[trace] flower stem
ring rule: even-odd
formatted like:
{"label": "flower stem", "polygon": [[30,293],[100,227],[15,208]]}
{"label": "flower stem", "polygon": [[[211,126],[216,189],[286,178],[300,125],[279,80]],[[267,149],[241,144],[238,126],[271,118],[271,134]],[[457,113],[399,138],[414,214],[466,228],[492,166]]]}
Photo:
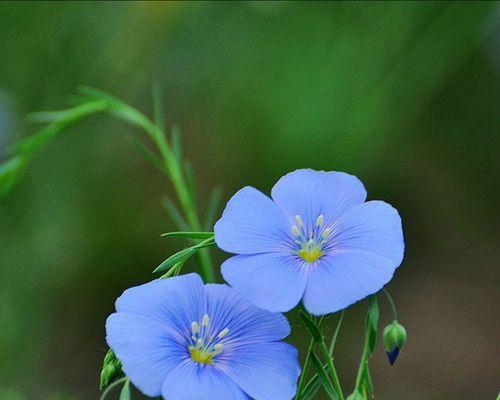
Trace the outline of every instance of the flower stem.
{"label": "flower stem", "polygon": [[340,381],[333,362],[333,358],[330,354],[325,342],[326,341],[322,341],[319,345],[322,352],[324,356],[327,360],[328,367],[332,378],[332,382],[338,394],[340,400],[344,400],[344,398],[340,383]]}
{"label": "flower stem", "polygon": [[309,345],[308,350],[302,371],[299,381],[298,385],[297,392],[296,400],[300,400],[305,385],[308,371],[310,366],[311,360],[311,354],[313,351],[315,342],[314,338],[312,338]]}
{"label": "flower stem", "polygon": [[393,319],[397,321],[398,319],[397,309],[396,308],[395,303],[392,297],[389,292],[386,288],[383,288],[383,291],[390,305],[393,316]]}
{"label": "flower stem", "polygon": [[102,394],[99,399],[100,400],[104,400],[113,389],[119,385],[126,382],[128,379],[127,377],[123,377],[111,383]]}

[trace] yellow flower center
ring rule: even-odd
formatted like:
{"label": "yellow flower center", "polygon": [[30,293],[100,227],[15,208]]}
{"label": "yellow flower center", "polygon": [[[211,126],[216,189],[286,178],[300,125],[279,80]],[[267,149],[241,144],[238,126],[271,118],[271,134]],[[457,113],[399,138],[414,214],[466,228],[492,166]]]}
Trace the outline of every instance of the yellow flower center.
{"label": "yellow flower center", "polygon": [[306,246],[300,249],[297,254],[304,260],[309,263],[311,263],[315,261],[320,258],[323,254],[321,250],[321,247],[317,246],[310,248]]}
{"label": "yellow flower center", "polygon": [[216,335],[210,334],[210,319],[209,315],[205,314],[200,322],[194,321],[191,324],[191,343],[188,347],[191,358],[194,362],[205,364],[212,364],[214,357],[223,352],[223,345],[221,342],[229,334],[229,329],[225,328]]}
{"label": "yellow flower center", "polygon": [[195,361],[199,363],[206,364],[212,364],[213,362],[213,358],[215,354],[211,352],[204,349],[198,349],[193,346],[190,346],[189,349],[191,358]]}

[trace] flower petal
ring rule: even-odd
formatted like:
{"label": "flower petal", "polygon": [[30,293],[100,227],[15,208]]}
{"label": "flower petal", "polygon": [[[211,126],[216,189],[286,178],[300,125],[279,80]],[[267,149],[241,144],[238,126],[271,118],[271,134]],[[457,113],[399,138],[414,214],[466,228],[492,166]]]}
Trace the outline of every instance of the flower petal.
{"label": "flower petal", "polygon": [[186,361],[169,372],[163,383],[162,394],[165,399],[172,400],[210,400],[214,399],[223,400],[250,400],[248,396],[226,375],[211,365],[204,365],[189,361]]}
{"label": "flower petal", "polygon": [[300,301],[305,289],[308,269],[303,266],[296,256],[291,253],[279,252],[281,253],[269,253],[250,255],[237,255],[225,261],[222,265],[221,269],[224,279],[237,291],[258,307],[274,312],[282,312],[290,310]]}
{"label": "flower petal", "polygon": [[300,374],[300,370],[297,350],[292,346],[286,343],[280,342],[269,342],[267,343],[257,343],[242,347],[223,365],[218,364],[217,368],[224,372],[252,398],[258,400],[289,400],[293,398],[296,392],[297,379]]}
{"label": "flower petal", "polygon": [[272,190],[272,198],[291,220],[296,215],[300,215],[306,224],[314,223],[319,215],[323,215],[328,219],[325,224],[339,216],[344,211],[356,205],[364,202],[366,198],[366,191],[363,184],[357,177],[342,172],[328,171],[318,171],[310,169],[300,169],[283,176],[274,186]]}
{"label": "flower petal", "polygon": [[116,309],[119,313],[123,312],[145,316],[158,321],[166,323],[175,328],[180,332],[188,331],[188,335],[191,322],[200,320],[202,314],[204,302],[204,294],[203,283],[199,275],[195,274],[189,274],[167,279],[160,279],[138,286],[127,289],[116,301]]}
{"label": "flower petal", "polygon": [[145,394],[152,397],[160,395],[162,384],[169,371],[179,365],[187,355],[186,348],[180,345],[171,334],[168,326],[146,317],[135,314],[121,313],[113,313],[106,321],[107,342],[122,363],[124,371],[138,389]]}
{"label": "flower petal", "polygon": [[228,202],[222,216],[214,226],[216,244],[222,249],[228,252],[240,254],[250,254],[271,251],[281,245],[288,237],[286,232],[290,229],[283,213],[272,201],[269,197],[252,187],[245,187],[237,192]]}
{"label": "flower petal", "polygon": [[221,284],[210,284],[205,286],[206,300],[206,306],[205,313],[211,317],[210,324],[212,331],[210,334],[216,335],[226,327],[229,331],[224,340],[224,349],[234,349],[242,343],[247,344],[257,342],[276,341],[284,338],[290,334],[290,326],[286,318],[282,314],[269,312],[255,306],[229,286]]}
{"label": "flower petal", "polygon": [[379,201],[371,201],[355,207],[344,213],[334,226],[331,241],[332,250],[311,267],[303,300],[306,308],[315,315],[320,315],[334,312],[344,308],[363,298],[380,290],[392,277],[395,270],[400,264],[403,258],[404,248],[404,242],[400,217],[396,210],[386,203]]}

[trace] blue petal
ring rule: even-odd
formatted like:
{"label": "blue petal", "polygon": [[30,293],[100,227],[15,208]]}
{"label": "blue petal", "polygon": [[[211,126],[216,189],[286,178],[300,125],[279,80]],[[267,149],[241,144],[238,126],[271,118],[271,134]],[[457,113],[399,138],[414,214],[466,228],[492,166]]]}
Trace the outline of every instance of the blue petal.
{"label": "blue petal", "polygon": [[224,279],[241,294],[257,306],[273,312],[283,312],[292,309],[300,300],[304,292],[307,278],[307,270],[294,254],[290,253],[279,252],[250,255],[237,255],[224,262],[221,268]]}
{"label": "blue petal", "polygon": [[229,328],[229,334],[223,339],[224,351],[220,356],[223,357],[228,351],[235,350],[239,345],[259,342],[274,341],[282,339],[290,334],[290,326],[287,320],[282,314],[269,312],[255,306],[246,299],[241,296],[233,289],[226,285],[218,284],[210,284],[205,286],[206,298],[206,306],[205,313],[210,316],[210,328],[213,330],[211,334],[216,335],[225,328]]}
{"label": "blue petal", "polygon": [[210,400],[214,399],[221,400],[250,400],[248,396],[226,375],[211,365],[198,364],[190,361],[186,361],[170,372],[164,381],[162,389],[162,394],[165,399],[172,400]]}
{"label": "blue petal", "polygon": [[181,363],[187,356],[186,347],[179,344],[171,333],[168,326],[146,317],[135,314],[121,313],[116,313],[108,317],[106,324],[107,342],[122,363],[124,371],[138,389],[145,394],[152,397],[160,395],[162,384],[169,371]]}
{"label": "blue petal", "polygon": [[167,279],[160,279],[135,287],[126,290],[116,301],[116,311],[123,312],[145,316],[170,325],[176,328],[179,333],[187,332],[189,337],[190,325],[192,321],[199,321],[202,315],[204,302],[204,292],[203,283],[199,275],[195,274],[189,274]]}
{"label": "blue petal", "polygon": [[216,366],[224,372],[252,398],[258,400],[289,400],[293,398],[296,392],[296,388],[297,380],[300,374],[297,351],[294,347],[286,343],[280,342],[270,342],[252,344],[240,348],[237,354],[229,361],[223,365]]}
{"label": "blue petal", "polygon": [[272,190],[272,198],[291,220],[296,215],[300,215],[306,225],[314,223],[319,215],[324,215],[326,224],[332,219],[334,219],[344,211],[356,205],[364,202],[366,198],[366,191],[360,180],[356,177],[342,172],[326,171],[317,171],[310,169],[300,169],[283,176],[275,185]]}
{"label": "blue petal", "polygon": [[245,187],[237,192],[228,202],[222,216],[214,226],[216,244],[222,249],[228,252],[240,254],[250,254],[271,251],[280,247],[281,243],[287,240],[287,233],[290,228],[282,211],[273,203],[271,199],[252,187]]}
{"label": "blue petal", "polygon": [[380,290],[392,277],[395,270],[400,264],[403,258],[404,250],[404,243],[400,217],[396,210],[386,203],[379,201],[371,201],[355,207],[343,214],[333,227],[330,253],[324,256],[310,268],[306,289],[303,300],[306,308],[315,315],[320,315],[334,312],[344,308],[363,298]]}

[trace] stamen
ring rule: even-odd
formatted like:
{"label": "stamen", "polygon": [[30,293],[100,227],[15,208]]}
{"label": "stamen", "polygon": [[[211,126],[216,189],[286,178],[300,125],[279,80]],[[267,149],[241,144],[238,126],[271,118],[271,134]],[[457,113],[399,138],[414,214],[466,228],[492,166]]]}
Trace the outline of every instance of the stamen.
{"label": "stamen", "polygon": [[204,342],[203,338],[199,338],[196,342],[196,348],[199,349],[203,348],[204,344]]}
{"label": "stamen", "polygon": [[206,326],[205,327],[209,325],[210,321],[209,315],[205,314],[202,319],[202,326]]}
{"label": "stamen", "polygon": [[324,217],[322,213],[321,215],[319,215],[316,221],[316,226],[320,227],[322,226],[324,222]]}
{"label": "stamen", "polygon": [[221,352],[223,348],[223,345],[219,343],[215,345],[214,346],[214,350],[217,352]]}
{"label": "stamen", "polygon": [[228,328],[224,328],[218,335],[218,338],[221,339],[225,337],[229,332],[229,329]]}
{"label": "stamen", "polygon": [[302,227],[303,226],[303,222],[300,216],[301,215],[295,215],[295,219],[297,223],[298,227]]}
{"label": "stamen", "polygon": [[193,321],[191,324],[191,330],[194,336],[195,335],[199,332],[199,324],[197,322]]}
{"label": "stamen", "polygon": [[292,226],[292,228],[291,229],[294,236],[299,237],[300,235],[300,231],[297,226]]}
{"label": "stamen", "polygon": [[329,236],[331,232],[331,228],[326,228],[323,232],[322,234],[323,238],[327,238]]}

